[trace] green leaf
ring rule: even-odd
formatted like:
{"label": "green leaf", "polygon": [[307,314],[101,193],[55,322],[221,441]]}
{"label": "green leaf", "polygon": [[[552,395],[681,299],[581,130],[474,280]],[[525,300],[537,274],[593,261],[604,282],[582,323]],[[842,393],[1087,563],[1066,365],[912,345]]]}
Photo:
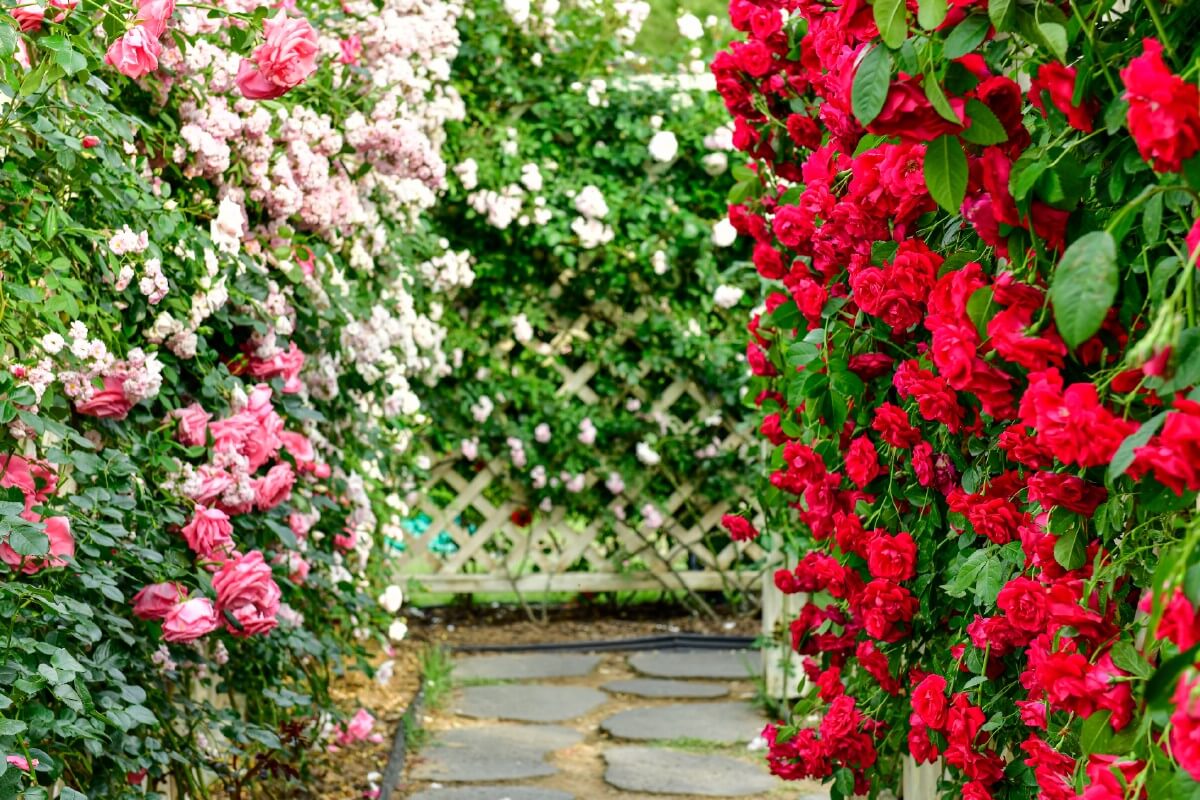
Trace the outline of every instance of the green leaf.
{"label": "green leaf", "polygon": [[74,673],[80,673],[86,670],[68,651],[62,648],[58,648],[54,652],[51,658],[51,664],[57,669]]}
{"label": "green leaf", "polygon": [[1093,231],[1072,242],[1061,258],[1051,283],[1050,294],[1057,328],[1067,345],[1074,349],[1097,332],[1116,297],[1119,281],[1115,242],[1111,234],[1106,231]]}
{"label": "green leaf", "polygon": [[917,18],[920,26],[926,30],[934,30],[944,22],[948,12],[948,5],[947,0],[919,0],[918,14]]}
{"label": "green leaf", "polygon": [[935,109],[945,119],[957,125],[962,125],[963,121],[956,113],[954,109],[950,104],[935,74],[931,72],[925,76],[923,87],[926,95]]}
{"label": "green leaf", "polygon": [[878,115],[884,106],[890,85],[892,70],[892,57],[886,47],[876,45],[868,52],[859,65],[852,86],[852,109],[855,117],[864,127],[870,124]]}
{"label": "green leaf", "polygon": [[18,35],[16,30],[5,21],[0,23],[0,58],[7,58],[14,53],[16,48]]}
{"label": "green leaf", "polygon": [[1152,668],[1131,642],[1123,640],[1116,642],[1111,651],[1112,660],[1115,666],[1141,679],[1148,679],[1153,673]]}
{"label": "green leaf", "polygon": [[88,796],[74,789],[65,786],[61,791],[58,797],[58,800],[89,800]]}
{"label": "green leaf", "polygon": [[986,146],[1004,143],[1008,138],[1008,134],[1003,125],[987,105],[976,99],[970,99],[966,107],[966,114],[970,124],[961,134],[963,139],[972,143]]}
{"label": "green leaf", "polygon": [[1160,234],[1163,214],[1163,193],[1158,193],[1153,195],[1148,199],[1143,208],[1142,226],[1143,232],[1149,244],[1158,243]]}
{"label": "green leaf", "polygon": [[1014,0],[990,0],[987,8],[990,21],[997,31],[1007,31],[1012,28],[1014,15],[1015,5]]}
{"label": "green leaf", "polygon": [[943,135],[928,145],[924,163],[924,177],[928,191],[938,205],[952,214],[958,214],[964,198],[967,184],[968,170],[966,157],[957,138],[951,135]]}
{"label": "green leaf", "polygon": [[1067,62],[1067,48],[1068,44],[1066,28],[1060,24],[1052,22],[1039,23],[1039,29],[1048,47],[1057,59],[1062,62]]}
{"label": "green leaf", "polygon": [[967,17],[954,28],[946,38],[943,49],[944,58],[952,60],[958,58],[971,52],[983,42],[991,23],[988,16],[980,14],[973,14]]}
{"label": "green leaf", "polygon": [[1175,689],[1176,680],[1181,673],[1195,663],[1197,655],[1200,651],[1200,645],[1195,645],[1186,651],[1178,654],[1165,662],[1156,670],[1147,683],[1145,691],[1145,697],[1148,704],[1159,709],[1172,707],[1171,697]]}
{"label": "green leaf", "polygon": [[87,68],[87,58],[83,55],[68,46],[68,47],[58,51],[55,54],[55,62],[69,75],[73,75]]}
{"label": "green leaf", "polygon": [[1073,524],[1059,536],[1054,549],[1055,560],[1066,570],[1073,570],[1078,569],[1086,563],[1086,536],[1082,524]]}
{"label": "green leaf", "polygon": [[1093,753],[1103,753],[1106,741],[1111,733],[1110,712],[1102,711],[1093,714],[1084,720],[1080,735],[1080,747],[1083,755],[1087,756]]}
{"label": "green leaf", "polygon": [[24,721],[4,718],[0,718],[0,736],[14,736],[23,732],[27,729],[27,725]]}
{"label": "green leaf", "polygon": [[980,549],[973,552],[962,564],[952,580],[943,586],[944,592],[953,597],[963,597],[969,589],[973,591],[978,583],[979,577],[985,566],[988,559],[988,553],[986,549]]}
{"label": "green leaf", "polygon": [[873,7],[873,15],[883,41],[888,47],[894,49],[899,47],[906,39],[908,34],[907,11],[905,0],[875,0]]}
{"label": "green leaf", "polygon": [[1165,422],[1166,412],[1161,412],[1143,424],[1133,433],[1124,439],[1114,454],[1107,471],[1107,479],[1110,484],[1126,472],[1135,459],[1135,450],[1147,444],[1149,440]]}
{"label": "green leaf", "polygon": [[987,325],[998,309],[992,309],[993,288],[986,286],[975,291],[970,297],[967,304],[967,314],[975,325],[981,339],[987,339]]}
{"label": "green leaf", "polygon": [[1160,389],[1160,394],[1185,390],[1200,382],[1200,327],[1191,327],[1182,331],[1176,344],[1174,357],[1177,363],[1176,370],[1171,379]]}
{"label": "green leaf", "polygon": [[17,554],[25,556],[45,556],[49,551],[50,542],[47,535],[42,531],[31,526],[20,526],[13,529],[9,536],[8,543]]}

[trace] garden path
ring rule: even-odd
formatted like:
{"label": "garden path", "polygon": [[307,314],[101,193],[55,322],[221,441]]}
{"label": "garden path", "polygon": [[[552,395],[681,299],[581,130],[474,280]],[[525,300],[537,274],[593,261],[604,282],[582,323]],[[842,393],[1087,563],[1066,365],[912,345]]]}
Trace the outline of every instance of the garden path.
{"label": "garden path", "polygon": [[826,800],[828,793],[817,784],[785,783],[768,775],[757,737],[767,719],[753,703],[754,685],[750,675],[758,673],[758,653],[696,651],[589,654],[514,654],[461,657],[453,673],[459,688],[442,715],[427,722],[433,736],[412,762],[407,796],[415,800],[635,800],[730,797],[758,800]]}

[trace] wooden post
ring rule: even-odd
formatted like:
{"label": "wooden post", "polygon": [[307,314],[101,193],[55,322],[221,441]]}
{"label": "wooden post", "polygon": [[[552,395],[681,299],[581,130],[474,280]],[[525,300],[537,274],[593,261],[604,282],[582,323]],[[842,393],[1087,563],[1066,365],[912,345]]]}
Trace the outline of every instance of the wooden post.
{"label": "wooden post", "polygon": [[906,757],[903,765],[902,796],[903,800],[935,800],[938,781],[941,775],[942,769],[940,762],[931,764],[926,763],[918,765],[912,758]]}
{"label": "wooden post", "polygon": [[772,551],[762,582],[762,629],[764,637],[770,644],[764,647],[762,654],[766,692],[769,697],[785,705],[787,701],[802,696],[801,685],[804,678],[800,656],[791,649],[788,625],[795,618],[806,599],[806,595],[787,595],[777,589],[772,578],[774,571],[785,563],[794,568],[793,559],[786,559],[777,549]]}

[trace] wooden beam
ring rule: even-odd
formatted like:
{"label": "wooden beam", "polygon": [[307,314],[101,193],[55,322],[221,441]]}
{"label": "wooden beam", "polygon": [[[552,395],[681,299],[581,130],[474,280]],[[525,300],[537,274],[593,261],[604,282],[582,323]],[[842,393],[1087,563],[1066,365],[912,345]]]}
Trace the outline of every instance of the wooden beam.
{"label": "wooden beam", "polygon": [[[663,590],[663,579],[669,585],[679,585],[682,592],[684,586],[693,591],[721,591],[729,580],[735,586],[737,580],[746,578],[744,574],[703,571],[689,572],[683,571],[655,576],[649,573],[627,573],[580,572],[553,574],[527,574],[512,581],[501,576],[489,575],[449,575],[431,574],[406,576],[402,574],[396,577],[412,579],[427,591],[434,593],[498,593],[515,591],[525,595],[556,592],[600,592],[642,590]],[[756,576],[748,588],[756,588],[760,581]]]}

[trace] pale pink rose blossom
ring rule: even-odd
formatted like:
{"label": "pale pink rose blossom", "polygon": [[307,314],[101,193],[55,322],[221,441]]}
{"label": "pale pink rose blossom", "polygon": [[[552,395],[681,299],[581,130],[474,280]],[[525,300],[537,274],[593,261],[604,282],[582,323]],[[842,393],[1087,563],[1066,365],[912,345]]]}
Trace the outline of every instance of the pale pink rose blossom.
{"label": "pale pink rose blossom", "polygon": [[207,412],[197,403],[193,403],[187,407],[173,410],[170,415],[178,420],[179,424],[176,433],[176,439],[181,443],[188,446],[203,446],[206,442],[208,422],[212,419],[212,415]]}
{"label": "pale pink rose blossom", "polygon": [[287,501],[290,497],[292,488],[295,482],[295,474],[290,464],[280,463],[272,467],[263,478],[254,480],[253,485],[255,496],[255,505],[261,511],[267,511]]}
{"label": "pale pink rose blossom", "polygon": [[201,505],[197,508],[191,521],[182,528],[182,533],[190,549],[202,559],[210,559],[223,556],[234,549],[232,538],[232,525],[228,515],[222,510]]}
{"label": "pale pink rose blossom", "polygon": [[144,25],[135,25],[111,44],[106,53],[105,61],[127,77],[137,79],[158,69],[158,58],[162,51],[161,43]]}
{"label": "pale pink rose blossom", "polygon": [[22,6],[11,10],[10,14],[17,23],[21,31],[26,32],[33,32],[41,29],[45,14],[44,9],[39,6]]}
{"label": "pale pink rose blossom", "polygon": [[218,613],[211,600],[205,597],[197,597],[179,603],[168,612],[163,620],[162,627],[164,641],[183,643],[194,641],[216,630],[219,625]]}
{"label": "pale pink rose blossom", "polygon": [[257,100],[277,98],[305,81],[317,68],[318,39],[316,31],[306,19],[290,17],[283,12],[264,22],[265,42],[254,51],[252,63],[244,58],[239,66],[236,82],[244,97]]}
{"label": "pale pink rose blossom", "polygon": [[163,619],[176,606],[187,597],[187,590],[179,583],[163,582],[148,585],[142,588],[134,597],[132,602],[134,615],[143,620]]}
{"label": "pale pink rose blossom", "polygon": [[136,19],[156,39],[162,36],[166,29],[168,22],[175,10],[175,0],[139,0]]}
{"label": "pale pink rose blossom", "polygon": [[226,627],[234,636],[244,637],[266,633],[277,626],[276,615],[279,609],[281,591],[274,579],[271,568],[265,561],[260,551],[253,551],[242,556],[228,560],[214,576],[212,582],[217,595],[217,608],[220,612],[230,614],[240,626],[240,630],[226,619]]}
{"label": "pale pink rose blossom", "polygon": [[125,379],[114,376],[106,376],[104,380],[104,389],[95,392],[89,400],[76,405],[76,411],[81,414],[106,419],[123,420],[127,415],[133,404],[128,400],[124,387]]}
{"label": "pale pink rose blossom", "polygon": [[25,756],[15,754],[6,756],[6,762],[11,765],[16,767],[22,771],[27,772],[31,772],[31,767],[36,768],[40,763],[38,759],[34,758],[31,763]]}

